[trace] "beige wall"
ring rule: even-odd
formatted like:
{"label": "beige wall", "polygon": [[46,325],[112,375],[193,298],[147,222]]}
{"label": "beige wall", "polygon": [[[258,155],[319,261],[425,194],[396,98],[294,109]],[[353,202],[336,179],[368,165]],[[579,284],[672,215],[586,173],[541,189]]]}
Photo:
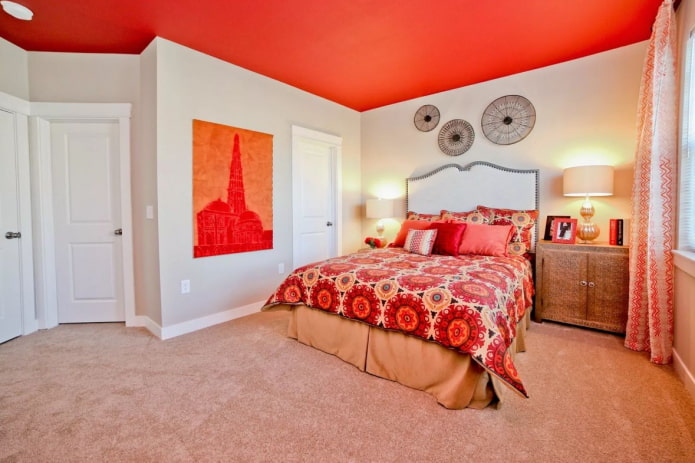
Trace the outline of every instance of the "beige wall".
{"label": "beige wall", "polygon": [[24,100],[29,100],[29,91],[28,62],[27,53],[22,49],[0,37],[0,91]]}
{"label": "beige wall", "polygon": [[[283,275],[278,274],[278,264],[284,264],[288,272],[292,259],[291,129],[293,124],[343,137],[342,163],[343,183],[343,235],[346,248],[355,248],[360,238],[360,216],[355,212],[360,202],[360,116],[357,112],[286,85],[163,39],[156,39],[157,67],[156,71],[157,175],[157,192],[161,286],[162,325],[166,327],[260,301],[264,302],[279,283]],[[274,248],[270,250],[193,259],[192,254],[193,231],[192,212],[192,119],[200,119],[274,135],[273,212]],[[191,279],[191,294],[180,295],[180,281],[184,279]]]}
{"label": "beige wall", "polygon": [[[141,120],[140,88],[141,72],[141,57],[137,55],[28,52],[30,95],[32,101],[53,102],[109,103],[132,103],[131,130],[131,184],[136,310],[136,315],[146,315],[158,324],[162,321],[159,309],[159,284],[156,257],[156,224],[152,221],[144,222],[144,201],[153,197],[144,192],[155,189],[156,172],[153,167],[155,157],[146,148],[149,132],[154,130],[155,125],[151,120],[149,125]],[[151,92],[143,94],[150,98]],[[153,229],[155,236],[152,242]],[[149,181],[153,185],[148,188]]]}
{"label": "beige wall", "polygon": [[[695,253],[690,252],[677,256],[675,261],[677,265],[674,283],[674,301],[675,305],[674,322],[675,329],[674,336],[674,354],[676,368],[680,376],[688,387],[691,393],[695,398]],[[679,51],[681,70],[686,66],[684,55],[689,34],[695,27],[695,2],[689,1],[682,1],[677,12],[677,16],[679,27]],[[681,72],[682,77],[685,72]]]}
{"label": "beige wall", "polygon": [[[373,221],[360,221],[364,199],[387,194],[403,196],[403,178],[449,162],[463,163],[480,159],[516,167],[541,169],[541,214],[577,214],[578,200],[561,196],[561,169],[588,157],[595,162],[612,162],[618,167],[616,196],[597,200],[597,221],[605,231],[608,217],[628,217],[637,94],[645,42],[562,64],[377,109],[360,114],[279,83],[158,38],[140,56],[26,52],[0,38],[0,90],[28,101],[128,102],[133,104],[132,177],[137,304],[137,311],[164,327],[264,299],[278,282],[277,263],[291,263],[290,125],[295,124],[344,136],[344,240],[346,252],[359,246],[362,238],[373,231]],[[180,187],[191,183],[190,119],[195,117],[275,134],[274,218],[276,242],[274,250],[193,260],[191,254],[192,229],[190,188]],[[486,140],[478,128],[482,111],[491,100],[505,94],[523,94],[535,105],[538,119],[533,132],[522,142],[507,146],[497,146]],[[437,149],[436,132],[419,133],[412,124],[414,111],[423,104],[435,104],[441,110],[442,122],[455,118],[467,119],[476,129],[476,140],[470,151],[455,159],[444,155]],[[675,347],[690,378],[695,370],[695,317],[692,312],[695,278],[681,271],[676,278],[676,324]],[[683,1],[678,12],[682,44],[695,23],[695,4]],[[179,280],[190,277],[193,291],[188,297],[179,294]],[[155,220],[144,220],[144,207],[154,205]],[[392,234],[398,225],[391,222],[387,231]]]}
{"label": "beige wall", "polygon": [[674,281],[675,290],[674,301],[675,305],[674,324],[674,364],[679,375],[689,389],[692,396],[695,397],[695,335],[695,287],[695,261],[683,257],[677,256],[677,266]]}
{"label": "beige wall", "polygon": [[28,52],[29,72],[29,93],[31,101],[50,102],[112,103],[131,103],[137,107],[139,91],[139,59],[137,55],[35,52]]}
{"label": "beige wall", "polygon": [[[561,214],[579,217],[581,199],[562,197],[562,170],[569,166],[592,163],[613,165],[617,168],[615,196],[593,199],[596,209],[595,222],[603,229],[599,240],[607,241],[608,220],[614,217],[629,218],[633,160],[635,147],[637,98],[646,44],[644,42],[569,62],[396,104],[362,113],[362,178],[364,198],[393,195],[404,198],[404,178],[452,162],[463,164],[476,160],[483,160],[511,167],[540,169],[540,207],[542,226],[546,215]],[[535,127],[525,139],[513,145],[496,145],[486,139],[480,128],[481,116],[487,105],[495,99],[506,94],[517,94],[528,98],[535,107],[537,117]],[[470,150],[462,155],[453,157],[442,154],[437,145],[437,132],[445,122],[458,118],[468,121],[475,129],[475,140]],[[439,108],[441,119],[439,126],[430,132],[420,132],[413,125],[414,112],[423,104],[432,104]],[[364,221],[363,234],[373,233],[374,221]],[[392,220],[387,228],[387,235],[393,236],[399,224]],[[400,202],[400,217],[404,212],[404,203]]]}
{"label": "beige wall", "polygon": [[[132,191],[135,262],[136,313],[165,328],[265,300],[279,283],[278,264],[283,263],[288,272],[292,262],[291,128],[293,124],[343,137],[343,242],[346,249],[356,248],[360,239],[360,116],[357,112],[286,85],[165,40],[157,39],[140,55],[73,54],[28,52],[28,79],[30,100],[61,102],[128,102],[133,104],[132,135]],[[192,259],[192,166],[191,121],[196,118],[274,134],[274,250],[196,259]],[[181,279],[191,279],[191,294],[180,295]],[[147,205],[153,205],[155,219],[144,218]]]}
{"label": "beige wall", "polygon": [[[133,127],[139,141],[131,161],[132,198],[134,239],[134,268],[136,308],[139,315],[143,315],[162,327],[159,252],[159,232],[156,212],[158,208],[157,191],[157,56],[155,43],[153,42],[140,54],[140,123]],[[147,206],[152,206],[154,214],[152,220],[146,217]]]}

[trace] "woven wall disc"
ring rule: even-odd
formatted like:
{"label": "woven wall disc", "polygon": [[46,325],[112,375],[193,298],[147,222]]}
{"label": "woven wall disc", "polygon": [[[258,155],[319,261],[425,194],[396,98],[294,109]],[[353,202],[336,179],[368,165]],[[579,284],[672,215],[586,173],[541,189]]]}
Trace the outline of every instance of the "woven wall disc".
{"label": "woven wall disc", "polygon": [[536,114],[535,109],[529,100],[519,95],[507,95],[494,100],[484,111],[481,122],[482,130],[485,136],[493,143],[503,145],[507,145],[515,143],[525,138],[531,131],[535,123]]}
{"label": "woven wall disc", "polygon": [[444,153],[451,156],[457,156],[466,152],[472,146],[475,136],[473,128],[467,121],[460,119],[454,119],[446,123],[440,130],[438,137],[438,142],[440,150]]}
{"label": "woven wall disc", "polygon": [[433,130],[438,125],[440,118],[439,109],[432,105],[424,105],[417,110],[414,117],[414,124],[417,129],[421,131],[426,132]]}

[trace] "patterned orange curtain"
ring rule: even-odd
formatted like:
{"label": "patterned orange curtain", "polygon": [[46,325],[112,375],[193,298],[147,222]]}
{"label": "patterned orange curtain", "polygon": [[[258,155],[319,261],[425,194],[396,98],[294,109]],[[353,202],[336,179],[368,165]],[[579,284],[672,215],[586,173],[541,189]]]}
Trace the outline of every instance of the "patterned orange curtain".
{"label": "patterned orange curtain", "polygon": [[665,0],[659,10],[653,28],[645,61],[641,83],[638,112],[638,138],[634,166],[634,180],[632,192],[632,224],[630,238],[630,286],[628,320],[625,344],[630,349],[650,352],[651,361],[660,365],[672,362],[673,324],[673,264],[671,251],[674,245],[677,178],[678,88],[676,64],[677,48],[677,27],[672,0]]}

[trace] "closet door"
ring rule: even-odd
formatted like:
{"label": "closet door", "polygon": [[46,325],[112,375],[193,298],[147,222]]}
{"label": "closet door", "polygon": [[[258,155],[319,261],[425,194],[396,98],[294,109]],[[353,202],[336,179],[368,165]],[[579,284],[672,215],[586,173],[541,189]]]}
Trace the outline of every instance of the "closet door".
{"label": "closet door", "polygon": [[120,193],[119,128],[116,122],[96,122],[52,122],[51,133],[53,180],[53,204],[55,228],[55,246],[58,305],[58,319],[60,323],[125,321],[123,285],[121,197]]}
{"label": "closet door", "polygon": [[0,342],[4,342],[22,334],[22,316],[20,250],[20,242],[17,171],[17,145],[14,114],[0,109],[0,263]]}

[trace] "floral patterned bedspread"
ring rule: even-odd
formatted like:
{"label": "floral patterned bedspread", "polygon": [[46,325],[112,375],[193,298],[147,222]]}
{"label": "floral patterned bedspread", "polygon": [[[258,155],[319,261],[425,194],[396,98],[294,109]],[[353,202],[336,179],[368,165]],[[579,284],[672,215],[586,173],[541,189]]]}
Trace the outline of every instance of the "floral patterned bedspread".
{"label": "floral patterned bedspread", "polygon": [[530,306],[533,289],[531,266],[528,260],[521,257],[497,257],[469,255],[455,257],[438,255],[424,256],[409,253],[399,248],[387,248],[360,252],[300,267],[290,274],[268,300],[264,308],[277,304],[302,304],[370,324],[381,328],[400,331],[471,355],[474,360],[522,395],[528,396],[512,360],[511,344],[516,334],[516,326]]}

